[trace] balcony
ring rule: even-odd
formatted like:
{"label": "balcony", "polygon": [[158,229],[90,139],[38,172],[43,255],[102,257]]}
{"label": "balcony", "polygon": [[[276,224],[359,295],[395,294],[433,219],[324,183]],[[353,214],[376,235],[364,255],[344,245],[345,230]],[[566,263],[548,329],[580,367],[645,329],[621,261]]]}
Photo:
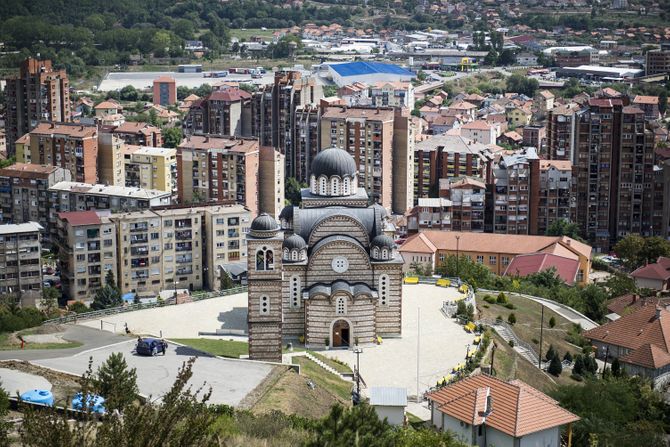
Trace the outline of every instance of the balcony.
{"label": "balcony", "polygon": [[192,243],[190,242],[180,242],[182,243],[177,243],[175,249],[177,252],[188,251],[192,251]]}
{"label": "balcony", "polygon": [[148,254],[149,250],[147,246],[143,246],[139,247],[131,247],[131,255],[134,256],[139,256]]}
{"label": "balcony", "polygon": [[131,262],[131,267],[133,268],[146,267],[148,264],[148,258],[140,258],[136,259],[132,259]]}
{"label": "balcony", "polygon": [[147,243],[148,242],[148,238],[146,234],[142,235],[132,235],[130,239],[130,243],[133,244]]}
{"label": "balcony", "polygon": [[192,231],[190,230],[183,230],[181,231],[176,231],[175,233],[175,237],[177,240],[181,240],[192,239]]}
{"label": "balcony", "polygon": [[131,233],[136,232],[146,232],[148,229],[148,225],[146,222],[142,222],[144,223],[131,224],[129,229]]}

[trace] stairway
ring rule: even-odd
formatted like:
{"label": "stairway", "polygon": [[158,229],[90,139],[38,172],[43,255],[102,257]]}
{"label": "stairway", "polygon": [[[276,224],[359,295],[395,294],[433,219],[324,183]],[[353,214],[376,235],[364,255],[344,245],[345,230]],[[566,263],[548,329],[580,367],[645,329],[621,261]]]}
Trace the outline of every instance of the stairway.
{"label": "stairway", "polygon": [[515,343],[513,349],[520,355],[528,360],[532,365],[537,366],[538,364],[538,355],[532,348],[518,338],[514,332],[504,325],[499,323],[495,323],[491,326],[507,343],[511,340]]}
{"label": "stairway", "polygon": [[341,377],[341,374],[333,368],[314,356],[307,352],[304,352],[305,356],[312,361],[327,371],[331,373]]}

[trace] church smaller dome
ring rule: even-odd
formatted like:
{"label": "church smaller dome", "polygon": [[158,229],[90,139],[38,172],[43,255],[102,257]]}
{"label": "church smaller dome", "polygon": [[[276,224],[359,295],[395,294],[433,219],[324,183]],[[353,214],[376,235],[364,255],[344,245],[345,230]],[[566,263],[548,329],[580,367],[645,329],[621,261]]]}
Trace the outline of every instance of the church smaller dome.
{"label": "church smaller dome", "polygon": [[284,240],[283,244],[283,248],[288,248],[289,250],[296,249],[300,250],[307,247],[307,244],[303,238],[300,235],[294,234]]}
{"label": "church smaller dome", "polygon": [[294,211],[294,206],[292,205],[288,205],[284,207],[280,213],[279,218],[281,220],[291,221],[293,219]]}
{"label": "church smaller dome", "polygon": [[356,164],[352,156],[345,150],[337,148],[330,148],[322,151],[314,158],[311,167],[311,173],[317,178],[323,175],[328,178],[332,176],[338,176],[342,178],[346,176],[353,177],[357,171]]}
{"label": "church smaller dome", "polygon": [[278,231],[280,230],[279,226],[273,217],[266,213],[262,213],[253,220],[250,228],[250,232],[252,236],[262,238],[266,238],[275,236]]}
{"label": "church smaller dome", "polygon": [[371,243],[371,247],[387,248],[391,249],[396,248],[396,244],[394,240],[387,235],[383,234],[377,236],[373,239]]}
{"label": "church smaller dome", "polygon": [[388,215],[388,211],[382,205],[378,203],[375,203],[373,204],[369,207],[373,209],[377,209],[380,211],[380,215],[382,219],[386,218]]}

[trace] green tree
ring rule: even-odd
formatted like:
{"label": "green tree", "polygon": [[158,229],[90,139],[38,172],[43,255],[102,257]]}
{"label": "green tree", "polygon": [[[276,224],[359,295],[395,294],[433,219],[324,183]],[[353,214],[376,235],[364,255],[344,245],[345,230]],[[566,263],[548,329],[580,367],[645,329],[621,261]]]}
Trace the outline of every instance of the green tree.
{"label": "green tree", "polygon": [[292,205],[297,206],[301,205],[301,191],[303,188],[307,188],[307,184],[299,182],[295,177],[289,177],[285,183],[285,197],[287,202]]}
{"label": "green tree", "polygon": [[112,270],[108,270],[105,280],[106,284],[96,292],[94,299],[91,305],[91,309],[97,310],[119,306],[123,303],[120,291],[116,284]]}
{"label": "green tree", "polygon": [[9,442],[8,434],[11,427],[9,423],[6,419],[9,412],[9,397],[7,393],[2,386],[2,382],[0,382],[0,447],[9,447],[10,443]]}
{"label": "green tree", "polygon": [[137,376],[135,368],[129,369],[125,359],[121,353],[113,353],[107,359],[98,369],[93,379],[93,384],[97,393],[106,398],[105,405],[108,411],[115,410],[124,411],[126,407],[133,403],[137,397],[139,391],[137,385]]}
{"label": "green tree", "polygon": [[568,351],[567,350],[563,358],[564,361],[571,362],[573,361],[573,358],[570,352]]}
{"label": "green tree", "polygon": [[148,114],[148,120],[150,124],[154,126],[158,126],[159,124],[158,115],[157,117],[157,112],[154,108],[150,108]]}
{"label": "green tree", "polygon": [[224,271],[221,272],[220,281],[220,289],[223,290],[227,290],[232,288],[235,286],[229,273],[224,270]]}
{"label": "green tree", "polygon": [[444,261],[436,268],[436,273],[449,277],[458,276],[464,281],[476,289],[490,284],[493,276],[491,272],[485,265],[474,261],[468,256],[461,255],[459,260],[455,255],[448,255]]}
{"label": "green tree", "polygon": [[182,142],[183,136],[181,128],[177,127],[169,127],[162,130],[163,142],[164,147],[170,148],[174,148],[178,147],[181,142]]}
{"label": "green tree", "polygon": [[551,316],[550,320],[549,318],[549,324],[550,328],[554,328],[556,325],[556,320],[554,316]]}
{"label": "green tree", "polygon": [[633,293],[637,293],[637,287],[633,278],[627,275],[617,273],[607,278],[607,279],[603,284],[606,289],[607,289],[609,298],[613,298],[621,296],[626,294]]}
{"label": "green tree", "polygon": [[637,234],[629,234],[616,243],[614,250],[628,268],[634,269],[642,265],[644,258],[645,241],[643,237]]}
{"label": "green tree", "polygon": [[151,47],[156,57],[164,57],[169,50],[171,39],[170,33],[166,31],[160,30],[156,32],[151,40]]}
{"label": "green tree", "polygon": [[510,325],[512,325],[516,324],[517,320],[515,315],[514,313],[510,313],[508,316],[507,321]]}
{"label": "green tree", "polygon": [[54,287],[43,287],[42,294],[40,302],[40,309],[44,312],[47,317],[54,315],[58,310],[58,301],[61,295],[59,291]]}
{"label": "green tree", "polygon": [[567,236],[578,241],[584,242],[580,235],[579,226],[575,223],[569,221],[565,219],[559,219],[552,222],[549,226],[546,231],[546,235],[551,236]]}
{"label": "green tree", "polygon": [[601,321],[604,317],[606,309],[605,303],[608,298],[607,293],[600,287],[594,284],[590,284],[580,290],[580,297],[582,301],[585,315],[590,318],[596,321]]}
{"label": "green tree", "polygon": [[653,390],[649,383],[640,378],[619,378],[608,376],[610,378],[599,380],[588,378],[583,385],[559,385],[552,395],[563,407],[581,417],[573,426],[573,444],[579,446],[591,445],[590,440],[593,434],[597,437],[599,446],[635,447],[640,446],[665,447],[665,434],[668,428],[666,421],[669,409],[660,394]]}
{"label": "green tree", "polygon": [[554,345],[550,345],[546,353],[545,360],[546,361],[551,361],[551,360],[556,354],[556,352],[553,346]]}
{"label": "green tree", "polygon": [[457,306],[456,315],[462,317],[462,318],[466,318],[467,314],[467,307],[464,300],[461,300],[457,302]]}
{"label": "green tree", "polygon": [[532,78],[528,78],[522,75],[518,74],[513,74],[507,78],[506,83],[506,92],[512,92],[522,94],[532,98],[535,94],[539,87],[539,83],[536,79]]}
{"label": "green tree", "polygon": [[582,375],[583,375],[584,371],[584,364],[583,359],[581,354],[577,354],[575,357],[573,368],[573,374]]}
{"label": "green tree", "polygon": [[562,364],[560,359],[557,352],[551,360],[548,368],[547,371],[551,374],[557,377],[562,373]]}
{"label": "green tree", "polygon": [[119,95],[120,99],[124,101],[138,101],[139,97],[139,92],[131,85],[127,85],[120,90]]}
{"label": "green tree", "polygon": [[622,374],[622,370],[621,365],[617,357],[616,359],[616,356],[612,362],[611,368],[611,372],[614,377],[620,377]]}
{"label": "green tree", "polygon": [[314,439],[306,444],[307,447],[320,447],[324,446],[335,447],[348,447],[357,445],[371,447],[378,447],[393,445],[393,431],[386,420],[381,421],[373,407],[364,403],[350,408],[344,408],[338,405],[331,408],[329,415],[316,423],[314,428],[315,434]]}

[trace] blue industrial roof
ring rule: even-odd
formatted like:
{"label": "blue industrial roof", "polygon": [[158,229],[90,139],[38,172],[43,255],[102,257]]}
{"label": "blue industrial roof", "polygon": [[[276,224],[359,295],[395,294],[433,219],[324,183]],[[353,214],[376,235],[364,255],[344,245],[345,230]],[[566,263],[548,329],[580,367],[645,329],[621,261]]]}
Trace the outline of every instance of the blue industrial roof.
{"label": "blue industrial roof", "polygon": [[376,62],[369,62],[360,61],[348,63],[336,64],[331,65],[332,69],[336,71],[341,76],[352,76],[379,73],[388,74],[393,74],[405,76],[415,76],[412,72],[396,65]]}

